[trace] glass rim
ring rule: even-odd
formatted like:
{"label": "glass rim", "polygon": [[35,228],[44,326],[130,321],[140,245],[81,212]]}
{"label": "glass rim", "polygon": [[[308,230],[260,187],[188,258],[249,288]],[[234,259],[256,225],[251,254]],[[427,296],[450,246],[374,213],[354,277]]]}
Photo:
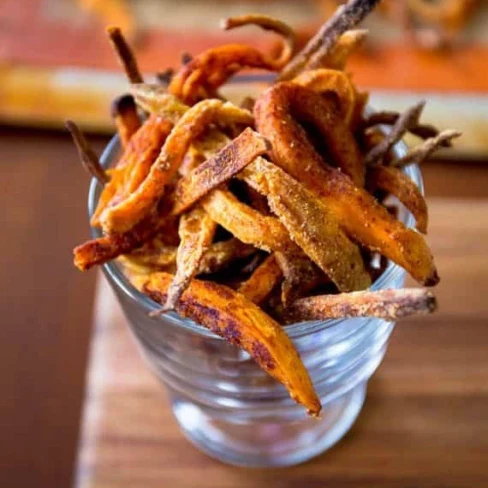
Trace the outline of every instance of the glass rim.
{"label": "glass rim", "polygon": [[[102,265],[103,271],[108,280],[115,284],[125,295],[144,309],[148,314],[161,308],[162,306],[134,287],[124,273],[121,267],[114,259]],[[299,322],[284,326],[289,337],[293,339],[307,335],[326,328],[338,327],[342,324],[352,319],[350,318],[342,318],[340,319],[329,319],[313,321]],[[170,322],[177,326],[184,327],[197,335],[223,339],[194,321],[182,317],[175,312],[164,313],[164,324]],[[405,273],[405,269],[389,260],[387,266],[384,271],[371,286],[368,290],[379,290],[387,287],[388,283],[393,282],[400,273]],[[119,150],[119,137],[115,134],[104,149],[100,158],[101,165],[105,169],[109,167]],[[101,189],[96,179],[91,179],[88,195],[88,216],[90,219],[96,207]],[[403,168],[404,173],[411,178],[424,194],[422,175],[418,165],[412,164]],[[403,141],[399,141],[392,149],[398,158],[407,153],[407,146]],[[409,228],[414,228],[415,220],[412,214],[405,208],[405,218],[401,221]],[[90,227],[92,239],[103,236],[101,229]],[[382,131],[387,131],[387,127],[382,127]],[[160,320],[158,316],[153,320]]]}

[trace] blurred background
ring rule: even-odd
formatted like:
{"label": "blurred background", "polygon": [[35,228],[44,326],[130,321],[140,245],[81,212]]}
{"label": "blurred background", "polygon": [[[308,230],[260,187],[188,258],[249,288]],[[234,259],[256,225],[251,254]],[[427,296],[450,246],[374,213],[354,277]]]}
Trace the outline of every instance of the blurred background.
{"label": "blurred background", "polygon": [[[182,53],[195,54],[211,46],[229,42],[247,42],[270,52],[277,48],[275,37],[247,28],[229,32],[219,31],[219,18],[259,11],[281,18],[296,27],[302,46],[341,2],[333,0],[219,0],[2,0],[0,12],[0,140],[3,237],[0,241],[1,296],[0,356],[2,443],[0,449],[0,485],[5,486],[70,486],[76,477],[88,486],[118,486],[107,466],[101,483],[86,474],[98,466],[93,432],[85,429],[83,440],[79,440],[83,406],[95,402],[94,416],[112,415],[103,408],[104,395],[89,395],[94,383],[103,390],[107,376],[95,365],[87,377],[89,350],[98,351],[109,333],[93,333],[96,271],[80,275],[71,265],[71,249],[89,236],[85,207],[88,179],[78,165],[75,151],[62,125],[67,117],[75,120],[87,131],[96,150],[100,152],[114,131],[109,111],[111,99],[127,90],[127,84],[106,39],[105,26],[120,25],[133,45],[141,67],[149,80],[164,69],[180,67]],[[423,167],[427,193],[434,205],[432,239],[448,272],[439,292],[447,305],[445,318],[467,319],[474,334],[487,336],[478,326],[488,320],[488,309],[482,294],[488,291],[487,268],[488,162],[488,2],[481,0],[385,0],[364,26],[372,33],[360,51],[354,55],[348,67],[358,85],[371,91],[371,105],[400,111],[419,99],[428,99],[424,120],[443,128],[458,128],[465,133],[452,151],[440,153]],[[472,349],[477,342],[475,335],[471,344],[459,339],[461,376],[451,385],[456,394],[468,391],[483,398],[471,424],[457,410],[451,417],[468,422],[463,435],[481,449],[477,435],[488,437],[486,387],[480,378],[488,368],[474,371]],[[473,467],[462,486],[476,486],[469,476],[482,481],[483,466]],[[120,447],[125,443],[116,428],[104,433]],[[438,476],[439,486],[446,486],[440,472],[432,473],[425,468],[425,480]],[[443,329],[434,329],[431,342],[435,344]],[[80,445],[84,450],[82,465],[77,461]],[[425,369],[431,367],[426,350]],[[459,386],[473,381],[472,388]],[[109,460],[116,466],[117,456]],[[437,361],[449,361],[447,355]]]}

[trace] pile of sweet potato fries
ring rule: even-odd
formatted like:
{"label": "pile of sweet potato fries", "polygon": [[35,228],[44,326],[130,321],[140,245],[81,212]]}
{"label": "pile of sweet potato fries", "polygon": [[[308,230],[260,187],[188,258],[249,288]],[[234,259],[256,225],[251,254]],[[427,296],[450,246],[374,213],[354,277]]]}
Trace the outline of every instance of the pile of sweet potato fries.
{"label": "pile of sweet potato fries", "polygon": [[[105,171],[74,122],[67,123],[84,164],[104,188],[90,225],[102,228],[105,235],[74,248],[75,264],[81,271],[118,257],[135,287],[163,305],[159,313],[175,310],[247,351],[263,369],[285,385],[292,397],[316,416],[322,408],[307,372],[282,325],[307,320],[371,316],[392,320],[415,313],[431,313],[436,307],[435,297],[424,289],[366,291],[384,270],[388,259],[398,264],[423,286],[438,284],[436,267],[424,237],[428,222],[426,201],[418,188],[401,169],[405,165],[419,162],[460,134],[455,131],[438,132],[434,127],[419,123],[423,103],[402,113],[384,112],[363,115],[368,96],[357,88],[344,68],[348,57],[364,36],[353,29],[378,2],[373,0],[352,0],[332,17],[301,52],[295,53],[294,31],[285,23],[259,14],[225,20],[224,29],[253,24],[282,36],[283,52],[274,59],[252,47],[234,44],[213,48],[187,60],[177,73],[165,72],[158,85],[145,83],[130,49],[118,28],[109,28],[108,34],[130,81],[130,94],[114,100],[113,115],[123,151],[116,165]],[[218,90],[243,67],[277,72],[277,79],[255,100],[247,97],[240,106],[224,100]],[[394,195],[416,218],[417,230],[406,227],[384,201]],[[399,159],[391,149],[407,131],[425,140]],[[378,126],[390,125],[391,129],[382,132]]]}

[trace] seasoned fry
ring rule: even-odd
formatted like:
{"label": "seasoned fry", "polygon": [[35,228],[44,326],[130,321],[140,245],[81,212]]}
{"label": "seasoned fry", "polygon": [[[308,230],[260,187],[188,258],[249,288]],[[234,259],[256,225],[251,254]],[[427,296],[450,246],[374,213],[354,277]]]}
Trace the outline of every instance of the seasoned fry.
{"label": "seasoned fry", "polygon": [[274,32],[282,36],[283,38],[283,49],[279,56],[274,63],[279,66],[283,66],[290,61],[295,52],[296,42],[296,38],[294,30],[287,24],[277,19],[261,14],[248,14],[240,16],[228,18],[222,21],[221,26],[224,30],[228,30],[247,25],[256,25],[266,30]]}
{"label": "seasoned fry", "polygon": [[163,196],[165,187],[174,176],[182,162],[192,140],[204,131],[210,123],[223,123],[236,122],[251,125],[253,121],[250,113],[229,103],[225,103],[219,100],[206,100],[199,103],[187,111],[174,127],[164,144],[159,155],[152,165],[149,173],[139,187],[120,203],[105,210],[100,218],[103,227],[106,232],[125,232],[134,226],[150,213],[159,200]]}
{"label": "seasoned fry", "polygon": [[125,148],[132,136],[141,126],[141,122],[137,113],[137,108],[133,98],[131,95],[126,94],[116,98],[112,103],[111,114],[115,124],[123,148]]}
{"label": "seasoned fry", "polygon": [[151,114],[161,116],[175,123],[181,118],[188,109],[188,105],[183,104],[179,99],[172,95],[168,94],[166,90],[163,86],[150,84],[141,83],[131,85],[130,90],[136,102],[142,109]]}
{"label": "seasoned fry", "polygon": [[461,136],[462,132],[455,130],[445,130],[436,136],[426,140],[421,144],[409,150],[407,154],[399,159],[391,161],[392,166],[399,167],[414,163],[419,164],[429,157],[433,153],[443,147],[450,146],[452,140]]}
{"label": "seasoned fry", "polygon": [[239,136],[209,159],[189,173],[187,176],[179,180],[175,192],[175,204],[172,210],[173,215],[177,215],[185,211],[198,200],[210,191],[228,180],[240,171],[257,157],[270,150],[270,146],[268,142],[251,129],[248,128]]}
{"label": "seasoned fry", "polygon": [[370,284],[370,278],[365,269],[358,247],[351,242],[340,228],[336,216],[294,179],[282,170],[259,157],[252,166],[245,169],[242,174],[245,181],[267,196],[271,210],[277,215],[291,237],[316,264],[328,275],[341,291],[349,291],[367,288]]}
{"label": "seasoned fry", "polygon": [[172,127],[168,121],[156,116],[150,116],[144,123],[131,139],[116,167],[113,171],[110,182],[105,187],[91,220],[91,226],[100,226],[101,217],[104,211],[122,200],[137,188],[146,175],[157,156]]}
{"label": "seasoned fry", "polygon": [[206,212],[220,225],[230,232],[242,242],[253,245],[258,248],[268,252],[279,251],[284,251],[295,247],[289,236],[287,231],[276,218],[264,215],[238,200],[234,195],[227,191],[218,189],[213,191],[201,201],[201,203]]}
{"label": "seasoned fry", "polygon": [[367,176],[367,187],[371,193],[377,189],[381,189],[392,195],[396,196],[401,203],[412,213],[416,220],[416,225],[418,230],[423,233],[427,233],[428,221],[428,213],[427,204],[420,190],[410,178],[400,170],[395,168],[382,166],[376,166],[369,169]]}
{"label": "seasoned fry", "polygon": [[[273,147],[272,155],[273,161],[305,186],[322,200],[326,207],[330,208],[335,214],[345,232],[355,240],[373,250],[377,250],[404,268],[418,281],[429,286],[436,284],[439,280],[430,251],[421,235],[407,228],[388,213],[370,194],[354,185],[348,177],[336,169],[325,165],[312,146],[305,133],[292,116],[290,110],[304,109],[304,105],[293,106],[294,101],[289,95],[288,83],[279,83],[270,88],[257,100],[255,109],[256,125],[260,133],[270,141]],[[307,105],[316,107],[323,98],[307,89],[308,97],[316,100],[316,104],[311,102]]]}
{"label": "seasoned fry", "polygon": [[213,239],[217,225],[200,207],[196,207],[189,212],[181,216],[179,223],[179,236],[181,240],[178,248],[176,260],[177,264],[177,271],[168,289],[167,299],[161,311],[169,311],[175,309],[183,293],[188,287],[192,279],[196,274],[200,265],[203,255],[208,249]]}
{"label": "seasoned fry", "polygon": [[391,129],[380,143],[369,151],[365,158],[365,165],[372,165],[380,163],[381,161],[392,148],[405,134],[410,128],[418,125],[418,122],[425,105],[424,100],[406,110],[397,120]]}
{"label": "seasoned fry", "polygon": [[[361,126],[363,130],[373,126],[382,124],[389,125],[394,125],[400,117],[400,113],[392,111],[382,111],[378,112],[373,112],[363,120]],[[417,123],[419,124],[413,125],[409,128],[409,132],[414,135],[423,139],[433,138],[439,136],[439,131],[434,125]],[[451,147],[451,142],[447,139],[442,141],[443,147]]]}
{"label": "seasoned fry", "polygon": [[[315,392],[309,376],[295,348],[283,329],[257,306],[240,294],[227,287],[216,283],[193,280],[177,306],[178,313],[195,321],[235,345],[247,351],[262,368],[286,387],[294,400],[305,406],[311,415],[318,415],[321,408],[320,400]],[[168,288],[173,277],[166,273],[155,273],[147,277],[134,278],[134,286],[148,295],[154,300],[162,304],[166,302]]]}
{"label": "seasoned fry", "polygon": [[106,29],[113,48],[117,55],[120,63],[123,68],[130,83],[142,83],[143,79],[136,60],[130,47],[123,35],[119,27],[111,26]]}
{"label": "seasoned fry", "polygon": [[387,289],[375,291],[362,291],[332,295],[324,295],[306,298],[295,301],[287,311],[289,322],[312,320],[320,320],[353,317],[375,317],[392,321],[415,314],[431,314],[437,309],[437,302],[434,295],[426,289],[406,288],[408,289]]}
{"label": "seasoned fry", "polygon": [[203,274],[210,274],[218,272],[228,267],[236,260],[250,256],[257,251],[254,246],[242,242],[235,238],[233,238],[223,241],[213,243],[205,253],[200,263],[198,271],[198,275]]}
{"label": "seasoned fry", "polygon": [[259,265],[248,280],[242,283],[238,290],[243,295],[249,300],[254,303],[259,304],[266,299],[273,289],[279,282],[282,278],[282,272],[276,258],[275,254],[271,254]]}
{"label": "seasoned fry", "polygon": [[366,17],[366,16],[379,2],[379,0],[349,0],[347,4],[338,8],[335,14],[324,24],[313,38],[308,43],[303,50],[298,53],[283,69],[279,78],[281,80],[289,80],[295,76],[306,67],[307,69],[319,68],[323,66],[323,61],[327,56],[336,44],[338,39],[347,31],[353,28]]}
{"label": "seasoned fry", "polygon": [[318,93],[332,92],[336,95],[341,107],[341,112],[347,124],[350,124],[356,103],[356,93],[354,88],[348,75],[341,71],[329,69],[319,69],[311,71],[305,71],[293,79],[293,82],[310,89]]}
{"label": "seasoned fry", "polygon": [[354,29],[344,32],[338,39],[335,45],[326,53],[317,55],[321,60],[321,66],[336,70],[344,70],[348,59],[352,53],[362,45],[368,34],[368,30],[364,29]]}
{"label": "seasoned fry", "polygon": [[176,96],[186,103],[192,105],[202,98],[202,93],[213,93],[232,76],[244,68],[255,68],[273,71],[279,70],[281,66],[274,60],[266,58],[261,52],[250,46],[231,44],[210,49],[202,53],[181,69],[173,78],[168,88],[168,92]]}
{"label": "seasoned fry", "polygon": [[87,172],[98,181],[101,186],[105,186],[108,182],[110,178],[109,177],[100,164],[98,157],[77,125],[72,120],[66,120],[65,125],[72,137],[74,143],[78,151],[80,161]]}

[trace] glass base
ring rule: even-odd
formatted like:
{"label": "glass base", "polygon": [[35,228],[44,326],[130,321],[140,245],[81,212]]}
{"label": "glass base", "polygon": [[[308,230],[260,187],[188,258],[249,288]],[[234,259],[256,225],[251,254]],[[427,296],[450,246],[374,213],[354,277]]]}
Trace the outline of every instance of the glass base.
{"label": "glass base", "polygon": [[364,402],[366,391],[366,381],[335,400],[324,405],[320,419],[306,418],[297,421],[281,422],[264,420],[260,422],[231,422],[225,420],[225,416],[221,414],[216,419],[210,416],[193,403],[174,397],[172,403],[173,411],[185,436],[200,450],[219,461],[233,465],[249,467],[274,467],[295,465],[311,459],[326,451],[343,437],[355,422]]}

